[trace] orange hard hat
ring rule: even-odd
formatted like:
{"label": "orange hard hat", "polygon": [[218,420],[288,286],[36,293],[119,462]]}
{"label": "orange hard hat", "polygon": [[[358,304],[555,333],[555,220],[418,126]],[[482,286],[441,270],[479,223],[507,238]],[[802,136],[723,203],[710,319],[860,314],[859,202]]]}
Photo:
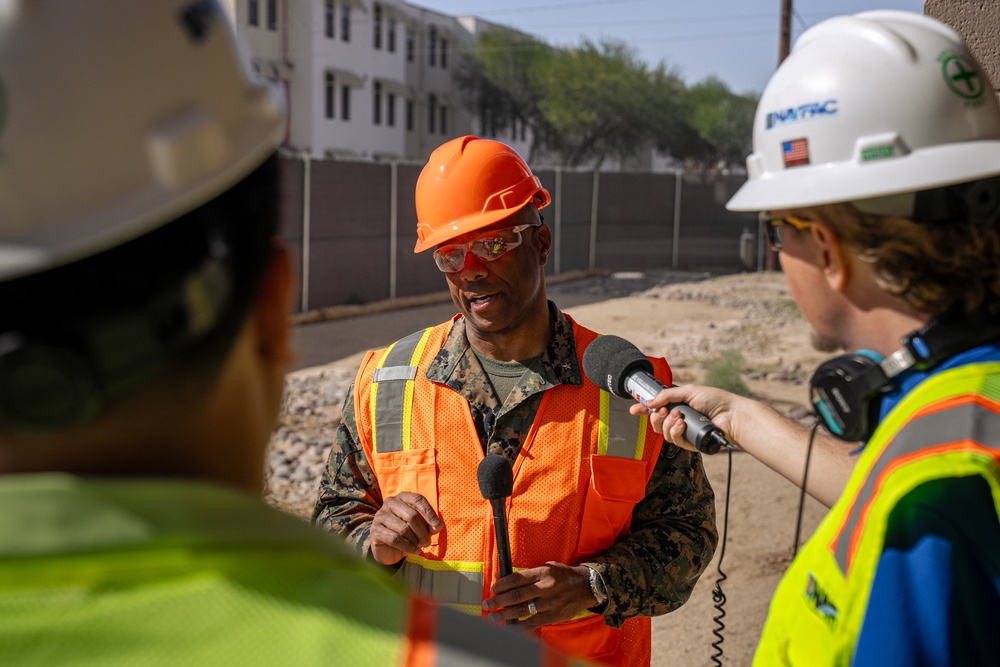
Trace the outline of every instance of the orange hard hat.
{"label": "orange hard hat", "polygon": [[501,142],[470,136],[465,136],[448,141],[433,152],[418,179],[415,192],[418,238],[414,252],[419,253],[435,247],[451,239],[502,220],[532,202],[540,209],[551,204],[551,196],[516,151]]}

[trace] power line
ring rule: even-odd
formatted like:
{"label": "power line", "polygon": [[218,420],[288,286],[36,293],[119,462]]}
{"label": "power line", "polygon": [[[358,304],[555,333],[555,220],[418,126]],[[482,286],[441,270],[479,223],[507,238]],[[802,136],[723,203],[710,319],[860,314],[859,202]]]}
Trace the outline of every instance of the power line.
{"label": "power line", "polygon": [[744,32],[719,33],[700,35],[687,35],[675,37],[669,37],[659,36],[654,38],[634,39],[628,40],[632,42],[649,42],[653,41],[674,42],[678,42],[724,38],[761,36],[764,35],[774,35],[774,28],[768,28],[770,29]]}
{"label": "power line", "polygon": [[773,20],[773,13],[765,14],[730,15],[723,17],[713,17],[709,16],[701,17],[668,18],[658,19],[639,19],[624,21],[602,21],[578,23],[568,23],[560,22],[558,28],[565,28],[595,26],[622,26],[641,25],[645,26],[657,24],[698,23],[708,22],[719,23],[726,21],[740,21],[756,19],[762,19]]}
{"label": "power line", "polygon": [[793,6],[792,12],[794,16],[798,21],[803,31],[807,30],[810,26],[803,18]]}
{"label": "power line", "polygon": [[646,2],[649,0],[588,0],[586,1],[560,4],[540,5],[534,5],[525,7],[509,8],[481,11],[476,14],[487,15],[535,12],[585,7],[627,4],[639,2]]}
{"label": "power line", "polygon": [[[705,34],[696,35],[686,34],[679,36],[659,36],[647,38],[630,38],[628,43],[647,42],[657,42],[670,43],[703,40],[761,36],[774,34],[774,27],[762,30]],[[576,48],[572,45],[568,46],[553,45],[539,39],[540,40],[530,43],[511,43],[495,47],[487,47],[473,44],[465,48],[466,51],[494,52],[511,50],[516,51],[540,48]]]}

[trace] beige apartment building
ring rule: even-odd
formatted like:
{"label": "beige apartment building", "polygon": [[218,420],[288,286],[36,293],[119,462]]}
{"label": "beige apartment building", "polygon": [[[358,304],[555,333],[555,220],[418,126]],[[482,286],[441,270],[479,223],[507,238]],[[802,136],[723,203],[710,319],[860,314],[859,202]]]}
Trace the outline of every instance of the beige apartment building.
{"label": "beige apartment building", "polygon": [[[451,137],[478,132],[478,123],[463,106],[452,78],[462,51],[474,43],[477,32],[498,26],[476,18],[448,16],[401,0],[223,0],[239,35],[248,43],[257,72],[284,88],[290,109],[285,145],[287,149],[317,159],[328,157],[368,160],[425,160],[433,149]],[[527,148],[531,137],[497,135],[523,153]]]}

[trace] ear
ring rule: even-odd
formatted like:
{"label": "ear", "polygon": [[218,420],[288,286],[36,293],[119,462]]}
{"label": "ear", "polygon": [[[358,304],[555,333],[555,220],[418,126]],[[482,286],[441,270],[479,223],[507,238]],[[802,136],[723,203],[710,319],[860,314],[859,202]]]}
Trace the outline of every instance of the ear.
{"label": "ear", "polygon": [[851,257],[846,251],[839,237],[833,228],[821,222],[816,222],[809,228],[816,244],[817,250],[816,261],[831,288],[839,292],[844,292],[851,276]]}
{"label": "ear", "polygon": [[551,251],[552,243],[552,236],[550,228],[547,225],[543,224],[535,229],[535,243],[540,259],[540,265],[544,266]]}
{"label": "ear", "polygon": [[269,362],[284,365],[292,363],[295,357],[292,347],[291,312],[294,293],[294,273],[290,256],[286,246],[275,240],[270,261],[262,282],[254,316],[262,358]]}

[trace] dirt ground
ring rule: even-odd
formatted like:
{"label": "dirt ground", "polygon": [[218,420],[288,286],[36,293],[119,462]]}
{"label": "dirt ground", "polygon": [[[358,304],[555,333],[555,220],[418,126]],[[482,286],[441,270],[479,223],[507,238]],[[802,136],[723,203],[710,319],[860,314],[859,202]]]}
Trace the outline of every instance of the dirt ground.
{"label": "dirt ground", "polygon": [[[578,283],[588,298],[573,298],[574,285],[563,286],[552,298],[580,323],[605,334],[616,334],[633,342],[646,353],[664,356],[672,367],[676,384],[702,381],[713,358],[733,349],[741,354],[741,377],[753,394],[795,418],[808,421],[807,384],[810,373],[825,356],[809,346],[809,329],[790,299],[781,273],[755,273],[679,282],[675,279],[658,281],[643,274],[617,274],[596,285],[593,281]],[[719,528],[726,538],[688,601],[681,609],[653,620],[653,666],[749,665],[775,586],[792,558],[800,496],[797,488],[744,453],[705,457],[705,466],[716,493]],[[269,484],[266,495],[271,503],[297,515],[308,515],[331,431],[339,420],[340,402],[360,359],[360,351],[321,365],[304,368],[290,374],[283,421],[273,440],[269,463]],[[806,497],[800,542],[810,535],[826,511],[818,502]],[[722,597],[712,595],[720,581]],[[322,337],[337,336],[333,330],[323,332]]]}

